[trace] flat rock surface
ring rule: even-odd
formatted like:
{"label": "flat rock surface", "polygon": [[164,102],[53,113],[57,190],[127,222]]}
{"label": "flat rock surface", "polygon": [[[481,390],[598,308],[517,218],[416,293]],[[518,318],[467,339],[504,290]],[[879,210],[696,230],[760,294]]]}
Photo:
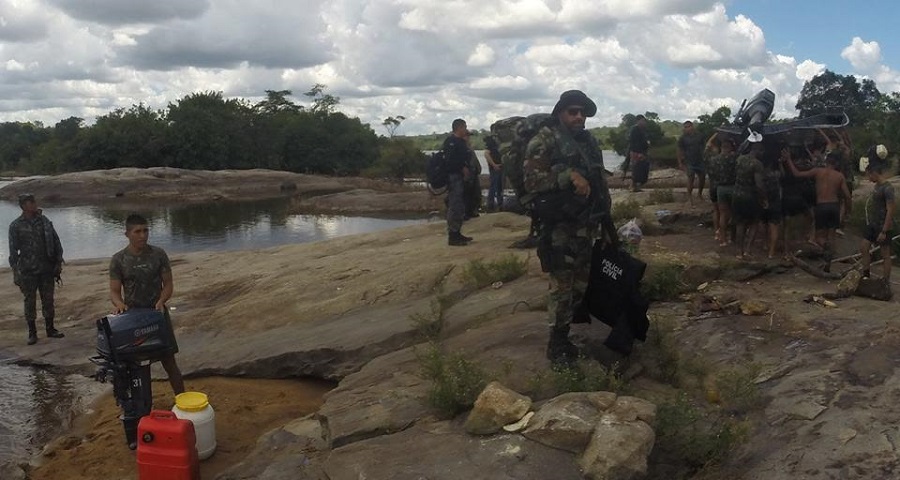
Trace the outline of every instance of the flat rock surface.
{"label": "flat rock surface", "polygon": [[330,480],[384,479],[405,480],[429,479],[434,480],[484,479],[499,480],[569,480],[581,478],[572,454],[538,444],[516,434],[506,434],[487,437],[474,437],[461,432],[459,427],[445,421],[414,427],[403,432],[362,441],[334,450],[324,463],[324,470]]}

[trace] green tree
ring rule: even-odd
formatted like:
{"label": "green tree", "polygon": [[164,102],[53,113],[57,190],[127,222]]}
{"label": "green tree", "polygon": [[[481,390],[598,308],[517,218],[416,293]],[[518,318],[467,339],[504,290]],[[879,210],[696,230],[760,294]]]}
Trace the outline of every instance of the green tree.
{"label": "green tree", "polygon": [[411,138],[386,138],[382,138],[377,162],[365,172],[367,176],[384,177],[399,180],[407,178],[414,174],[424,173],[427,157]]}
{"label": "green tree", "polygon": [[224,99],[221,92],[202,92],[188,95],[168,107],[167,117],[169,124],[170,142],[174,150],[173,166],[183,168],[198,169],[248,168],[254,166],[252,132],[252,108],[242,99]]}
{"label": "green tree", "polygon": [[303,95],[311,99],[313,103],[309,110],[314,114],[326,116],[336,111],[336,109],[340,102],[340,98],[325,93],[327,86],[323,84],[316,84],[307,92]]}
{"label": "green tree", "polygon": [[383,120],[382,125],[387,130],[389,138],[393,139],[397,130],[402,122],[406,117],[399,115],[395,117],[390,116]]}
{"label": "green tree", "polygon": [[805,82],[796,106],[801,118],[836,110],[844,110],[853,123],[863,123],[868,119],[869,115],[878,104],[882,97],[873,80],[864,78],[860,83],[854,75],[841,75],[828,70]]}
{"label": "green tree", "polygon": [[696,126],[697,131],[702,135],[704,139],[708,139],[715,131],[715,128],[731,124],[730,123],[730,118],[732,114],[731,109],[726,106],[722,106],[710,114],[703,114],[699,116]]}
{"label": "green tree", "polygon": [[146,167],[167,165],[171,163],[171,151],[167,139],[167,126],[164,112],[152,110],[140,103],[127,109],[119,108],[106,115],[99,117],[93,126],[83,131],[74,157],[70,166],[75,170],[96,169],[105,169],[121,167]]}

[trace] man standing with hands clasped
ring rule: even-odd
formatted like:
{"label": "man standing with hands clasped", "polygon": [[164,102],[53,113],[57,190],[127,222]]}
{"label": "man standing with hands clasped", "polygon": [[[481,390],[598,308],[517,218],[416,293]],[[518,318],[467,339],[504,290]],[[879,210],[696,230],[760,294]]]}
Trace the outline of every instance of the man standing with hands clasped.
{"label": "man standing with hands clasped", "polygon": [[[128,246],[115,254],[110,261],[109,270],[110,299],[114,307],[114,313],[119,314],[131,308],[153,308],[162,312],[170,322],[168,309],[165,304],[174,293],[173,278],[169,258],[163,249],[148,244],[149,228],[147,220],[140,215],[132,214],[126,218],[126,236],[129,242]],[[175,394],[183,393],[185,389],[181,372],[174,358],[177,348],[177,343],[174,351],[161,360]]]}

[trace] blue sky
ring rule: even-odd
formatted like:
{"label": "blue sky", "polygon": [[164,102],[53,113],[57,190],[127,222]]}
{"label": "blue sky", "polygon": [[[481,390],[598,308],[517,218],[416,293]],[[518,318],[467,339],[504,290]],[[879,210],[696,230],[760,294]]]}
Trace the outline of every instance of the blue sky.
{"label": "blue sky", "polygon": [[764,31],[768,48],[774,52],[802,58],[810,58],[827,65],[830,70],[844,74],[851,73],[853,69],[849,62],[840,56],[842,50],[857,36],[866,42],[877,41],[881,47],[883,58],[896,68],[900,66],[892,60],[899,57],[900,30],[896,22],[900,19],[900,1],[888,0],[733,0],[727,4],[729,15],[746,15]]}

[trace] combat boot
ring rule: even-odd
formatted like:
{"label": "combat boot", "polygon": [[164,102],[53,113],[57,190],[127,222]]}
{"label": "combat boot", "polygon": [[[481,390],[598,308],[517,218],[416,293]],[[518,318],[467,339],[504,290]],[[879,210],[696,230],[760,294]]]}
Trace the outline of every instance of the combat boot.
{"label": "combat boot", "polygon": [[54,319],[45,319],[46,334],[48,338],[62,338],[66,335],[54,328]]}
{"label": "combat boot", "polygon": [[463,246],[467,245],[470,240],[470,237],[465,237],[459,232],[449,232],[448,237],[448,245],[453,246]]}
{"label": "combat boot", "polygon": [[555,365],[571,365],[578,359],[578,348],[568,339],[568,328],[563,329],[555,328],[551,328],[549,341],[547,349],[547,358]]}
{"label": "combat boot", "polygon": [[28,336],[27,345],[34,345],[37,341],[36,325],[34,321],[27,321],[28,329]]}

